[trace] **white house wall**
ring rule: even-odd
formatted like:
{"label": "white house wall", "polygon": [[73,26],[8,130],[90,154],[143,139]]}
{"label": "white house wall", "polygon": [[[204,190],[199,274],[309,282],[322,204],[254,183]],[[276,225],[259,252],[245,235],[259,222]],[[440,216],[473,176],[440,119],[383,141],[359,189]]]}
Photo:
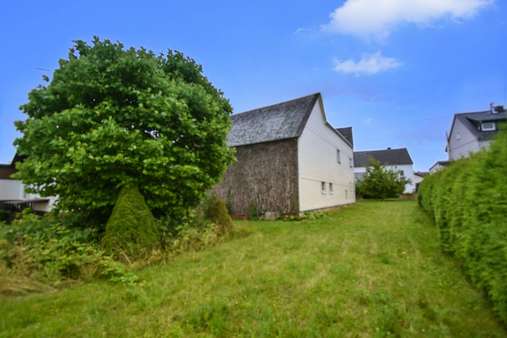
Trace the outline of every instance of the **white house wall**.
{"label": "white house wall", "polygon": [[[317,102],[298,141],[299,196],[300,211],[306,211],[336,206],[355,202],[355,186],[353,169],[350,164],[353,158],[353,151],[348,144],[344,141],[326,124],[319,102]],[[321,181],[326,183],[326,194],[321,191]],[[341,153],[341,165],[337,161],[337,148]],[[333,183],[333,192],[329,192],[329,183]]]}
{"label": "white house wall", "polygon": [[481,145],[477,139],[460,120],[456,119],[449,141],[448,148],[449,160],[452,161],[457,160],[461,158],[468,157],[472,153],[479,151],[481,149]]}
{"label": "white house wall", "polygon": [[0,179],[0,201],[4,200],[20,200],[24,199],[24,187],[21,181],[17,180],[5,179]]}
{"label": "white house wall", "polygon": [[53,207],[57,199],[53,196],[49,197],[42,197],[37,194],[27,193],[25,190],[25,186],[22,181],[9,179],[0,179],[0,201],[17,201],[38,200],[42,201],[34,202],[32,204],[32,209],[36,211],[49,212]]}

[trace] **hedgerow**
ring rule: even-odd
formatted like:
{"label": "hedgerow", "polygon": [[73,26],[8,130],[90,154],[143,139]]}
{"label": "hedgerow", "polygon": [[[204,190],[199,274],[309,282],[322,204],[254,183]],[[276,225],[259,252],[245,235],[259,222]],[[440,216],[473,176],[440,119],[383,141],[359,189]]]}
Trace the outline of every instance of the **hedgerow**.
{"label": "hedgerow", "polygon": [[462,263],[465,271],[476,285],[485,290],[500,318],[507,323],[507,132],[503,131],[492,144],[489,150],[478,153],[467,159],[457,161],[447,168],[426,178],[421,185],[418,198],[420,204],[431,216],[438,227],[443,250],[457,257]]}

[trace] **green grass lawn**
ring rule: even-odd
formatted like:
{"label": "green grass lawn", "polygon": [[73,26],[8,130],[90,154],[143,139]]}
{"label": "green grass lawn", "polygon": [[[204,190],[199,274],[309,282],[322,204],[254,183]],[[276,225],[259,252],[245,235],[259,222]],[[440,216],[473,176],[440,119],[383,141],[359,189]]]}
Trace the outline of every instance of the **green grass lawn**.
{"label": "green grass lawn", "polygon": [[327,214],[320,219],[295,222],[239,222],[240,226],[251,229],[251,235],[232,240],[201,252],[184,254],[171,262],[151,267],[138,272],[144,283],[135,287],[118,286],[103,282],[90,283],[56,292],[15,298],[0,298],[0,336],[67,337],[83,336],[146,337],[226,337],[237,336],[260,337],[367,337],[376,336],[455,337],[504,337],[506,333],[479,291],[470,286],[455,262],[440,252],[436,229],[412,201],[399,202],[362,202]]}

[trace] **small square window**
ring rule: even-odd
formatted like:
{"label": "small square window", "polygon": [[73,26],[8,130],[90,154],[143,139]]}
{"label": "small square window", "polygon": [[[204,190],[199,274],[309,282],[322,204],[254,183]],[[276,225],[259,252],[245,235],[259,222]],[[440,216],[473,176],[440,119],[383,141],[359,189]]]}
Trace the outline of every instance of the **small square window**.
{"label": "small square window", "polygon": [[341,156],[340,151],[338,148],[336,153],[337,155],[337,163],[340,164],[341,164]]}
{"label": "small square window", "polygon": [[322,194],[326,194],[326,184],[325,182],[321,182],[321,192]]}
{"label": "small square window", "polygon": [[483,131],[494,131],[496,130],[496,126],[494,122],[483,122],[481,125],[482,132]]}
{"label": "small square window", "polygon": [[330,194],[333,194],[333,183],[330,182],[329,185],[329,190]]}

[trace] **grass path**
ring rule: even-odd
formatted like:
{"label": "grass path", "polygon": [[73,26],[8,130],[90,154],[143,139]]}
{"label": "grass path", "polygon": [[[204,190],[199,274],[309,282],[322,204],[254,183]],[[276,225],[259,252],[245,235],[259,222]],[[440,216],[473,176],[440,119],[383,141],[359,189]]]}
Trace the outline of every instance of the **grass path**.
{"label": "grass path", "polygon": [[505,337],[506,332],[497,321],[481,293],[470,286],[453,260],[440,253],[436,230],[414,202],[364,202],[332,212],[319,219],[299,222],[240,222],[241,226],[251,229],[252,235],[232,240],[202,252],[184,254],[169,264],[151,267],[139,273],[144,282],[141,286],[130,288],[100,282],[88,284],[50,294],[33,295],[20,298],[0,298],[0,336],[67,337],[83,336],[94,337],[206,337],[221,336],[274,337],[373,337],[377,336],[428,337]]}

